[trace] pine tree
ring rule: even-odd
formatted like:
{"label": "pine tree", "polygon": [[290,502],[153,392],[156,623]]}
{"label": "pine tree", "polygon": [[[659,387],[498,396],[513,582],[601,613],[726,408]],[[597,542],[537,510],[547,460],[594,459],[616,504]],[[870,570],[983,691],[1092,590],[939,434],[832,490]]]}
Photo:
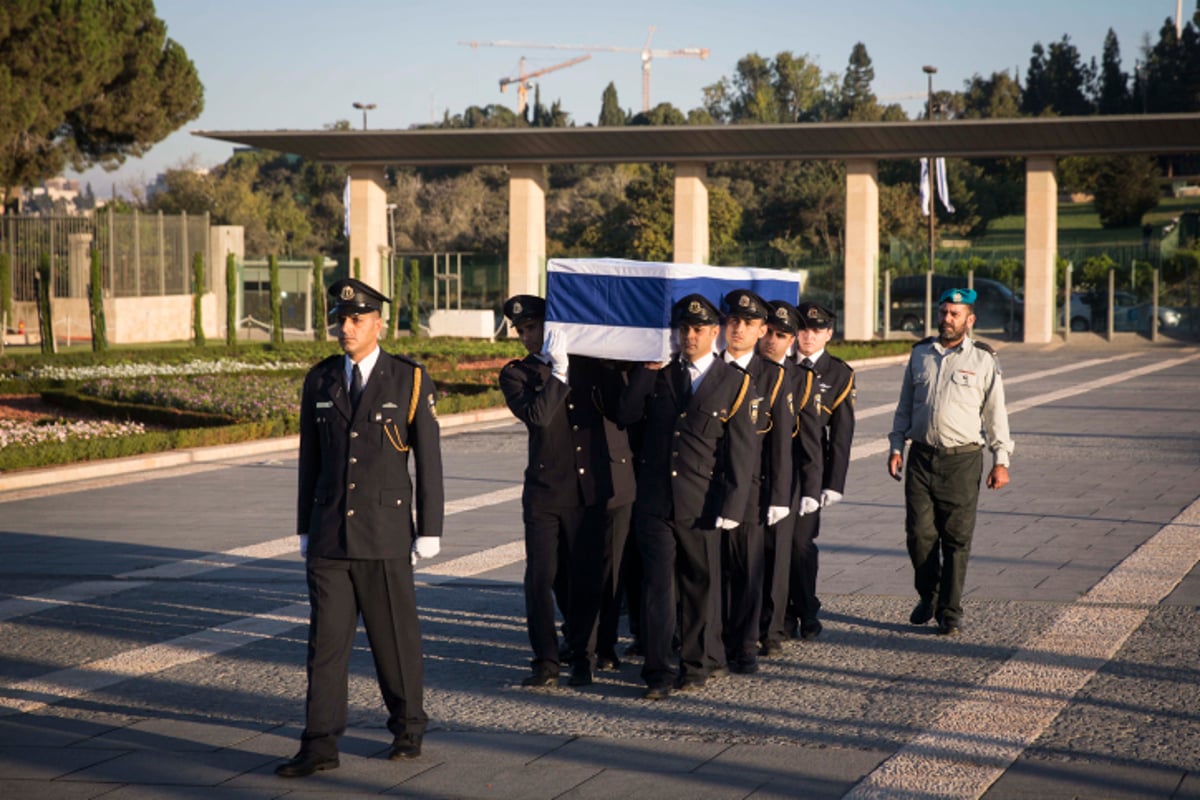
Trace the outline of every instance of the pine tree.
{"label": "pine tree", "polygon": [[876,98],[870,88],[875,76],[871,60],[863,43],[858,41],[852,49],[842,86],[842,112],[844,118],[854,120],[869,119],[877,108]]}
{"label": "pine tree", "polygon": [[614,83],[610,82],[604,90],[602,98],[602,105],[598,121],[599,126],[623,126],[627,120],[619,104],[617,91]]}
{"label": "pine tree", "polygon": [[1111,27],[1106,34],[1103,49],[1097,100],[1097,107],[1100,114],[1121,114],[1130,111],[1130,95],[1128,85],[1128,75],[1121,70],[1121,60],[1119,44],[1115,33]]}

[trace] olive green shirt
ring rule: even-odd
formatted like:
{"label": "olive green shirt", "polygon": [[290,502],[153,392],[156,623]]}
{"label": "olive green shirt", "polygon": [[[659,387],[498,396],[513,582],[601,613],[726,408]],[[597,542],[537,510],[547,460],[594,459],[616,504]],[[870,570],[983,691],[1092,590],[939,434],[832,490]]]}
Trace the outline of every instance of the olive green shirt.
{"label": "olive green shirt", "polygon": [[914,347],[906,369],[889,439],[892,452],[902,453],[906,439],[941,449],[980,443],[993,453],[994,464],[1007,467],[1014,447],[1009,428],[1000,368],[996,355],[966,337],[957,347],[947,349],[935,338],[924,340]]}

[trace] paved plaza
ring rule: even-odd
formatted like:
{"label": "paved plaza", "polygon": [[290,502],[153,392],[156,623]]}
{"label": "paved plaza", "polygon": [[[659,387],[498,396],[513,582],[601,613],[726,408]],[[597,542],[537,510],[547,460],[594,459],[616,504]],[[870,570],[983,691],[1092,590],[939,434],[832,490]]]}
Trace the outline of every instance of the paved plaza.
{"label": "paved plaza", "polygon": [[135,461],[79,481],[70,471],[49,470],[18,488],[0,474],[0,798],[339,798],[375,795],[448,798],[1200,798],[1200,372],[1200,348],[1126,338],[1110,344],[1089,335],[1050,345],[999,344],[1015,446],[1010,487],[983,493],[966,588],[963,636],[949,640],[906,621],[915,599],[903,540],[903,488],[885,474],[886,439],[903,369],[900,358],[859,365],[857,431],[845,502],[825,512],[820,540],[824,633],[816,640],[790,642],[754,676],[733,676],[658,704],[642,700],[637,657],[584,688],[522,689],[530,655],[523,612],[520,486],[526,450],[524,429],[506,418],[445,429],[447,516],[443,552],[418,570],[430,728],[420,760],[387,762],[390,737],[362,630],[351,663],[350,723],[339,768],[304,779],[278,779],[273,768],[296,751],[303,718],[307,593],[294,530],[295,445],[262,452],[213,451],[189,464]]}

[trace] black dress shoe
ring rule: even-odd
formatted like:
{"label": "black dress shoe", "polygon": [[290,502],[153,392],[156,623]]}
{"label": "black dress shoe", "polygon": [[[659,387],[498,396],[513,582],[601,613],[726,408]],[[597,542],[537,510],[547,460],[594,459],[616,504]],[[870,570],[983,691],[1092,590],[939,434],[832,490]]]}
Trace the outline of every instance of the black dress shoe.
{"label": "black dress shoe", "polygon": [[758,660],[756,654],[747,653],[743,654],[734,661],[730,661],[730,668],[733,672],[746,675],[757,673],[759,669]]}
{"label": "black dress shoe", "polygon": [[408,740],[397,740],[392,745],[388,755],[388,760],[405,760],[414,759],[420,757],[422,745],[421,739],[412,739]]}
{"label": "black dress shoe", "polygon": [[575,687],[590,686],[593,682],[593,675],[590,663],[586,662],[579,662],[573,665],[571,674],[568,680],[568,685]]}
{"label": "black dress shoe", "polygon": [[278,766],[275,771],[278,776],[285,777],[307,777],[319,771],[333,770],[339,766],[339,757],[322,757],[309,753],[301,752],[287,762]]}
{"label": "black dress shoe", "polygon": [[818,638],[823,630],[823,625],[818,621],[815,620],[805,624],[801,627],[800,634],[801,639],[806,641]]}
{"label": "black dress shoe", "polygon": [[640,641],[634,641],[623,650],[625,656],[644,656],[644,649]]}
{"label": "black dress shoe", "polygon": [[677,684],[676,691],[683,693],[696,692],[701,690],[707,685],[707,678],[698,676],[696,677],[690,677],[681,679]]}
{"label": "black dress shoe", "polygon": [[707,676],[707,680],[711,680],[713,681],[729,677],[731,673],[729,668],[726,666],[719,666],[712,669]]}
{"label": "black dress shoe", "polygon": [[934,615],[934,608],[932,599],[921,599],[910,614],[910,623],[914,625],[923,625],[930,621]]}
{"label": "black dress shoe", "polygon": [[598,656],[596,664],[597,670],[604,671],[613,671],[620,670],[621,662],[614,652]]}
{"label": "black dress shoe", "polygon": [[769,640],[761,646],[758,655],[762,657],[777,657],[783,654],[782,644],[777,641]]}
{"label": "black dress shoe", "polygon": [[557,686],[558,682],[558,673],[545,668],[535,668],[532,674],[525,678],[522,682],[522,686],[527,687],[546,687]]}
{"label": "black dress shoe", "polygon": [[957,621],[951,621],[939,620],[938,625],[938,634],[942,636],[953,637],[959,636],[961,632],[960,626]]}
{"label": "black dress shoe", "polygon": [[668,683],[650,685],[643,694],[643,699],[654,701],[660,701],[669,697],[672,692],[672,687]]}

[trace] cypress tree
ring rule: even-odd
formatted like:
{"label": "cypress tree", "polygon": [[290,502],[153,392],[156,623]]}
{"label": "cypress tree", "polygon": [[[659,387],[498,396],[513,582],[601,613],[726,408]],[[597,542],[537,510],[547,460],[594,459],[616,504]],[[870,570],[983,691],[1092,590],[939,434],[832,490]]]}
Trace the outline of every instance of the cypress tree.
{"label": "cypress tree", "polygon": [[311,290],[313,294],[313,335],[315,341],[326,341],[328,328],[326,297],[323,274],[323,265],[324,259],[322,255],[318,254],[313,256],[311,278]]}
{"label": "cypress tree", "polygon": [[226,303],[226,345],[235,349],[237,345],[237,311],[238,279],[235,255],[231,251],[226,254],[225,273]]}
{"label": "cypress tree", "polygon": [[40,349],[43,354],[57,353],[57,346],[54,335],[51,303],[52,275],[52,267],[50,254],[45,253],[40,254],[36,277],[37,310],[39,319]]}
{"label": "cypress tree", "polygon": [[103,290],[100,251],[93,247],[90,252],[90,268],[89,301],[92,336],[92,351],[97,352],[107,351],[106,322],[103,301]]}
{"label": "cypress tree", "polygon": [[410,305],[410,330],[413,337],[419,336],[419,288],[420,284],[419,265],[418,259],[410,259],[409,307]]}
{"label": "cypress tree", "polygon": [[204,289],[204,256],[202,252],[198,251],[194,253],[192,265],[193,291],[193,344],[198,347],[202,347],[207,343],[203,328],[202,313],[202,308]]}
{"label": "cypress tree", "polygon": [[[10,259],[8,253],[0,253],[0,316],[4,316],[5,324],[9,327],[15,328],[15,324],[13,319],[12,302],[11,268]],[[2,346],[3,338],[3,331],[0,331],[0,346]]]}
{"label": "cypress tree", "polygon": [[277,256],[273,254],[268,257],[269,272],[270,307],[271,319],[271,342],[276,343],[283,343],[284,337],[282,318],[281,295],[278,261]]}

